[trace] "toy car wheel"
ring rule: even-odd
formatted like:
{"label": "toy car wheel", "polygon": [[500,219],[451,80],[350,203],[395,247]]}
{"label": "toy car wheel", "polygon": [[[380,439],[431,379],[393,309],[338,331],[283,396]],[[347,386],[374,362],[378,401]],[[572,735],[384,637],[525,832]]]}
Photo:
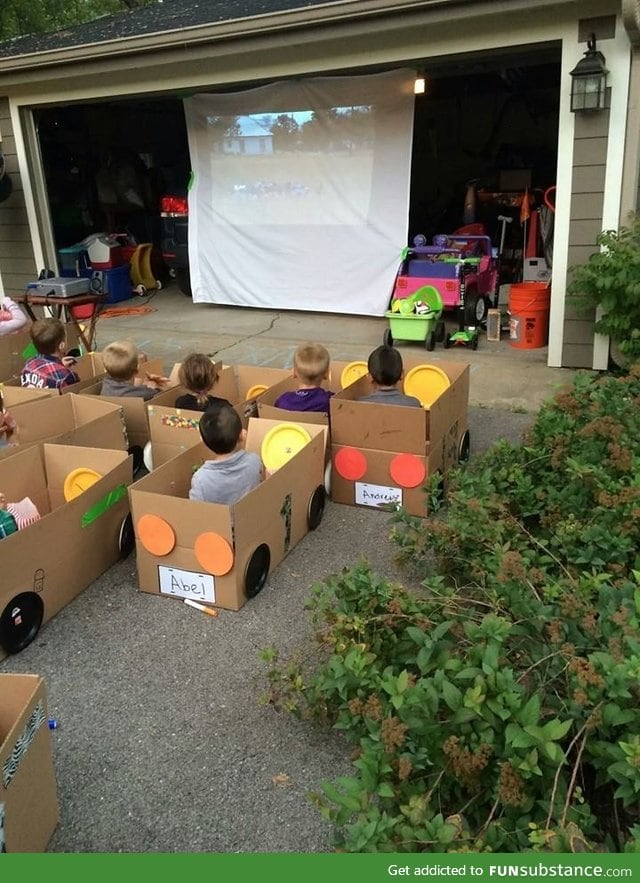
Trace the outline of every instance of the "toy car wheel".
{"label": "toy car wheel", "polygon": [[388,327],[383,334],[383,344],[386,346],[393,347],[394,343],[394,340],[390,329]]}
{"label": "toy car wheel", "polygon": [[470,453],[470,434],[467,429],[463,434],[461,438],[459,443],[459,447],[458,458],[459,462],[465,462],[469,459]]}
{"label": "toy car wheel", "polygon": [[444,348],[447,349],[451,346],[451,340],[449,336],[445,336],[444,343]]}
{"label": "toy car wheel", "polygon": [[247,598],[253,598],[261,591],[265,584],[268,576],[270,564],[270,550],[267,544],[263,543],[255,549],[248,562],[246,567],[244,580],[245,594]]}
{"label": "toy car wheel", "polygon": [[475,292],[468,292],[465,301],[465,325],[475,327],[482,325],[486,322],[488,309],[486,299]]}
{"label": "toy car wheel", "polygon": [[321,523],[324,511],[326,499],[326,493],[323,485],[319,485],[314,491],[310,499],[308,509],[308,524],[309,530],[315,530]]}
{"label": "toy car wheel", "polygon": [[8,654],[15,654],[26,648],[34,639],[38,633],[44,617],[44,604],[40,596],[33,592],[24,592],[15,596],[6,606],[0,616],[0,645]]}
{"label": "toy car wheel", "polygon": [[440,343],[444,341],[446,336],[446,329],[444,319],[439,319],[436,325],[435,334],[436,338],[436,342]]}
{"label": "toy car wheel", "polygon": [[144,461],[144,455],[143,448],[138,445],[133,445],[128,448],[127,453],[132,456],[133,460],[132,466],[133,476],[135,477],[140,470],[145,466]]}
{"label": "toy car wheel", "polygon": [[432,351],[435,349],[436,341],[436,336],[435,331],[430,331],[427,335],[425,342],[425,346],[428,351]]}
{"label": "toy car wheel", "polygon": [[134,547],[135,543],[135,536],[131,514],[129,512],[122,523],[120,528],[118,546],[121,558],[126,558],[130,554]]}

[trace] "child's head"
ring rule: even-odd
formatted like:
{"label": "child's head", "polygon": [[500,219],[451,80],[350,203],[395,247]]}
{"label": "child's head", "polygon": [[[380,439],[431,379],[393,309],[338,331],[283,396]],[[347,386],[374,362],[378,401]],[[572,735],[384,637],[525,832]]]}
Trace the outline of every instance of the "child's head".
{"label": "child's head", "polygon": [[403,370],[403,365],[402,358],[398,350],[393,347],[381,345],[372,352],[368,359],[368,371],[371,378],[374,383],[382,387],[389,387],[394,386],[398,383],[402,376]]}
{"label": "child's head", "polygon": [[242,424],[239,415],[231,405],[225,402],[216,403],[205,411],[199,423],[200,434],[204,443],[210,450],[219,455],[231,453],[235,450],[243,434]]}
{"label": "child's head", "polygon": [[130,341],[116,341],[106,346],[102,353],[102,359],[105,370],[109,376],[115,380],[124,381],[130,380],[137,374],[139,355],[138,350],[134,343]]}
{"label": "child's head", "polygon": [[294,375],[303,383],[311,385],[319,385],[328,377],[330,361],[330,355],[326,348],[320,344],[314,343],[306,343],[297,347],[293,359],[293,365]]}
{"label": "child's head", "polygon": [[218,379],[218,372],[210,357],[200,353],[190,353],[182,362],[179,368],[178,377],[179,381],[188,391],[196,396],[199,404],[204,404],[208,394]]}
{"label": "child's head", "polygon": [[33,321],[30,332],[31,339],[38,353],[49,356],[56,356],[60,357],[64,355],[66,351],[66,330],[64,325],[59,319],[49,318]]}

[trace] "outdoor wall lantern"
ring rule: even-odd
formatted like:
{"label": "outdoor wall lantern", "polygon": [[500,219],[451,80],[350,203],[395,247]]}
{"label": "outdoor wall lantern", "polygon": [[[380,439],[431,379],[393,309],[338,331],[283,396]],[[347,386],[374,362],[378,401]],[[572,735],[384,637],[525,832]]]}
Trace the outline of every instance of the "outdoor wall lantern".
{"label": "outdoor wall lantern", "polygon": [[571,99],[571,112],[591,112],[605,109],[606,91],[606,83],[608,71],[605,65],[605,58],[601,52],[597,51],[595,34],[591,34],[590,38],[587,42],[587,49],[584,56],[570,72],[572,78]]}

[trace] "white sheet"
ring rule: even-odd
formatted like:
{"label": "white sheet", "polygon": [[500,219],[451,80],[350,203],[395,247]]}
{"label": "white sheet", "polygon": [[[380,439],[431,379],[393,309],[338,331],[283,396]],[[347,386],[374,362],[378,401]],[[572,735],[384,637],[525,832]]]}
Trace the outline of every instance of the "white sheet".
{"label": "white sheet", "polygon": [[193,301],[278,309],[294,309],[379,316],[386,310],[407,233],[415,74],[410,69],[369,76],[322,78],[280,82],[242,92],[198,95],[184,101],[194,181],[189,196],[189,247]]}

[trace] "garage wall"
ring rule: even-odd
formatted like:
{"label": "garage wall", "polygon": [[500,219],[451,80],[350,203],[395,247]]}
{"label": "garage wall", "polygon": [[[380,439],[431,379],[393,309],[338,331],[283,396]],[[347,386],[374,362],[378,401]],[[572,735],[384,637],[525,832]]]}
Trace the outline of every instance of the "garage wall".
{"label": "garage wall", "polygon": [[0,204],[0,271],[4,293],[9,296],[23,291],[26,282],[37,277],[35,260],[27,218],[24,196],[19,171],[8,100],[0,98],[0,146],[5,157],[7,173],[11,176],[13,190],[9,198]]}
{"label": "garage wall", "polygon": [[[576,114],[575,125],[568,261],[568,267],[584,264],[592,254],[598,251],[595,242],[603,227],[604,190],[609,126],[609,111],[594,114]],[[580,312],[568,302],[565,309],[562,363],[564,367],[591,367],[593,362],[595,310],[591,316]]]}

